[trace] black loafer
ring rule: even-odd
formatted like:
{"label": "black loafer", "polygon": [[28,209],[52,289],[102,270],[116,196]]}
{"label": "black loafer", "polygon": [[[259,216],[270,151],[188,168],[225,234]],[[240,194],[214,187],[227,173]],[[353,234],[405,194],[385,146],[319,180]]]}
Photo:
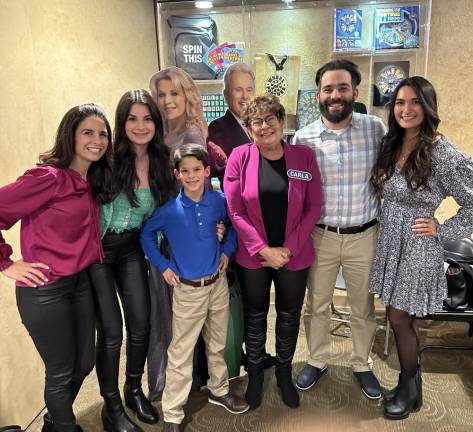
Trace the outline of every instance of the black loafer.
{"label": "black loafer", "polygon": [[382,397],[382,393],[380,385],[378,380],[372,371],[366,371],[362,372],[354,372],[354,376],[356,377],[361,388],[362,392],[367,398],[372,399],[379,399]]}
{"label": "black loafer", "polygon": [[320,379],[323,376],[327,369],[326,367],[322,368],[318,368],[310,365],[311,364],[306,364],[302,370],[297,377],[296,386],[299,390],[307,390],[314,386]]}

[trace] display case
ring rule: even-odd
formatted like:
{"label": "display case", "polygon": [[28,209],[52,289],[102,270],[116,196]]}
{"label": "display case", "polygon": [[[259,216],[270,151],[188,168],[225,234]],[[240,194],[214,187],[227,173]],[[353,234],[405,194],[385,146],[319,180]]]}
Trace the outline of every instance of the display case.
{"label": "display case", "polygon": [[[286,128],[289,134],[318,116],[318,106],[313,102],[315,89],[314,77],[317,69],[326,62],[336,58],[347,58],[357,63],[362,74],[358,100],[366,106],[368,112],[384,117],[386,110],[383,106],[388,99],[389,93],[399,80],[408,75],[425,75],[427,64],[431,0],[402,1],[368,0],[333,0],[329,1],[299,0],[214,0],[212,9],[198,9],[195,1],[156,1],[156,22],[159,59],[159,68],[175,65],[185,68],[176,57],[176,52],[180,52],[181,59],[208,62],[215,68],[215,62],[221,61],[226,54],[219,51],[221,58],[214,60],[212,48],[227,42],[236,49],[237,54],[226,49],[234,58],[242,59],[252,67],[256,74],[256,94],[269,93],[279,95],[288,113]],[[195,17],[196,15],[210,17],[210,22],[215,24],[211,35],[208,23],[203,26],[202,49],[181,43],[172,26],[174,17]],[[202,80],[197,73],[194,80],[207,99],[222,92],[223,85],[221,78],[224,68]]]}

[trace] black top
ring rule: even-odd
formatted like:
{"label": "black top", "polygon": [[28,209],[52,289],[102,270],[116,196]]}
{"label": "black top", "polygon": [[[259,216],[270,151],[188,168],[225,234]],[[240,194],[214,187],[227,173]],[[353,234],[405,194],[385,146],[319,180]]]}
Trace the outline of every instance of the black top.
{"label": "black top", "polygon": [[277,160],[269,160],[265,158],[260,154],[259,167],[259,198],[268,244],[271,247],[282,247],[285,240],[285,233],[288,205],[288,178],[284,156]]}

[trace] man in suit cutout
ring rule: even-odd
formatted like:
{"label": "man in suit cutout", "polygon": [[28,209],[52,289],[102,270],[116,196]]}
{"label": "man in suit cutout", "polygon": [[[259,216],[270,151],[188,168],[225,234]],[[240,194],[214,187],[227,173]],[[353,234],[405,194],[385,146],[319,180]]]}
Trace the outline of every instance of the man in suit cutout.
{"label": "man in suit cutout", "polygon": [[[245,63],[236,63],[229,66],[226,71],[223,78],[224,84],[223,94],[228,107],[226,113],[221,117],[212,121],[209,125],[207,143],[211,169],[211,176],[219,179],[221,188],[223,189],[223,181],[227,160],[234,148],[252,141],[241,117],[248,104],[254,95],[255,87],[255,75],[251,68]],[[264,363],[265,368],[272,367],[275,363],[275,358],[266,352]],[[246,360],[247,359],[243,359],[243,364]]]}
{"label": "man in suit cutout", "polygon": [[244,63],[236,63],[228,67],[223,77],[224,83],[223,95],[228,106],[226,113],[221,117],[213,121],[209,124],[207,141],[211,160],[212,176],[218,177],[222,187],[227,158],[228,158],[235,147],[252,141],[241,118],[244,111],[248,103],[254,95],[255,85],[255,77],[254,73],[248,65]]}

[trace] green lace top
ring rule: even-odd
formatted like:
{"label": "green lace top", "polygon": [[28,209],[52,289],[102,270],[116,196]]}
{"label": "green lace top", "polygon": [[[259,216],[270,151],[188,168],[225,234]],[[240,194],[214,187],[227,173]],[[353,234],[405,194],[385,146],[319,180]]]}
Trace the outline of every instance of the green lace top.
{"label": "green lace top", "polygon": [[139,204],[138,208],[131,206],[125,193],[120,193],[111,203],[101,206],[101,232],[102,238],[108,229],[116,233],[120,233],[126,230],[140,228],[144,220],[150,216],[156,207],[156,203],[150,189],[148,188],[138,188],[134,190]]}

